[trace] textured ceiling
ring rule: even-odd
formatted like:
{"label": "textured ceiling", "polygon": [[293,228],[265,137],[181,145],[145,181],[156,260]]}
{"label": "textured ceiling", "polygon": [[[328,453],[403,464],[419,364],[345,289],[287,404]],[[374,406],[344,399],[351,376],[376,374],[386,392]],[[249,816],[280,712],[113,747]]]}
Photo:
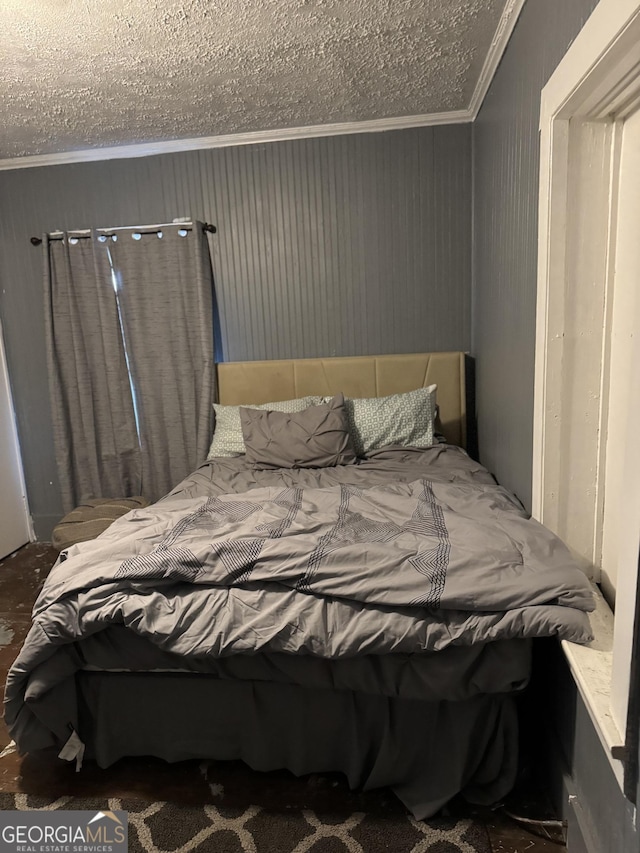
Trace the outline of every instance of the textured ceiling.
{"label": "textured ceiling", "polygon": [[0,159],[111,146],[438,113],[467,109],[504,9],[506,0],[36,0],[0,0]]}

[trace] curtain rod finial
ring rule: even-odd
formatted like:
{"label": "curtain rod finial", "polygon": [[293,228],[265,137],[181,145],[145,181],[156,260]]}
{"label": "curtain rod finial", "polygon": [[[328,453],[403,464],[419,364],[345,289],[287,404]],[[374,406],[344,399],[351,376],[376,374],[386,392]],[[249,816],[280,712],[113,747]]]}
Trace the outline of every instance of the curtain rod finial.
{"label": "curtain rod finial", "polygon": [[38,237],[31,237],[30,240],[31,244],[35,246],[38,246],[42,244],[42,239]]}
{"label": "curtain rod finial", "polygon": [[215,225],[207,223],[206,222],[203,226],[203,230],[210,233],[214,234],[218,231]]}

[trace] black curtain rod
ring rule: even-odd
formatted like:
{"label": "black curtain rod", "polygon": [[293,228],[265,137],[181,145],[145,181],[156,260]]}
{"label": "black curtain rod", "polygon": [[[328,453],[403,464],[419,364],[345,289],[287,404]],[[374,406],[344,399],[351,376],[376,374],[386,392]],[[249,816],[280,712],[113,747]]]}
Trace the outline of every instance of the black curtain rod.
{"label": "black curtain rod", "polygon": [[[215,234],[217,230],[216,226],[208,223],[204,223],[202,230],[209,233]],[[187,230],[191,230],[192,226],[178,222],[176,223],[168,223],[165,227],[169,227],[173,226],[177,227],[181,226]],[[32,245],[37,246],[41,245],[43,241],[41,237],[31,237],[30,241]],[[123,228],[111,229],[95,229],[102,232],[107,232],[119,230],[127,230],[127,227]],[[90,234],[78,234],[73,236],[77,239],[85,239],[91,236]],[[49,237],[49,240],[60,240],[64,239],[62,235],[59,237]],[[142,233],[152,233],[154,231],[144,232],[144,225],[138,230]],[[136,229],[134,225],[131,230],[135,231]]]}

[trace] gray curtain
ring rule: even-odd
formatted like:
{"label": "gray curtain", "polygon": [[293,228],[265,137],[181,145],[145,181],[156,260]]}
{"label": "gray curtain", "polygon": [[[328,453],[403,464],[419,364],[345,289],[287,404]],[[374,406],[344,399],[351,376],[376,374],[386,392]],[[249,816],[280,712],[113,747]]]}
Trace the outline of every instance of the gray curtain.
{"label": "gray curtain", "polygon": [[118,315],[117,301],[104,244],[98,243],[95,235],[70,242],[66,233],[63,239],[45,240],[45,320],[55,447],[62,495],[65,512],[90,497],[122,497],[140,493],[141,477],[141,458]]}
{"label": "gray curtain", "polygon": [[192,226],[166,226],[159,230],[122,229],[105,238],[103,234],[47,240],[45,267],[45,314],[55,446],[65,512],[89,498],[143,495],[153,502],[161,497],[205,459],[211,438],[215,389],[213,326],[213,282],[208,243],[200,222]]}
{"label": "gray curtain", "polygon": [[201,223],[193,223],[193,227],[168,226],[145,233],[144,229],[119,230],[117,242],[107,241],[118,284],[118,294],[126,354],[128,359],[140,437],[142,465],[142,494],[153,501],[160,498],[205,459],[211,439],[215,385],[213,330],[213,281],[208,244]]}

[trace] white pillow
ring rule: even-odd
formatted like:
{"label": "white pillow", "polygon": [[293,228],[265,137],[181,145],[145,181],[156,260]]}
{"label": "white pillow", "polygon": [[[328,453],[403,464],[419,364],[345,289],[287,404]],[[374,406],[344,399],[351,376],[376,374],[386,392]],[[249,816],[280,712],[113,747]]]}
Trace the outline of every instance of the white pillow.
{"label": "white pillow", "polygon": [[390,445],[429,447],[435,443],[433,429],[436,407],[436,384],[414,391],[376,398],[345,398],[345,408],[355,451],[360,456],[379,448]]}
{"label": "white pillow", "polygon": [[[208,452],[207,459],[232,456],[245,453],[245,446],[240,417],[239,406],[232,406],[213,404],[215,416],[213,439]],[[262,409],[290,413],[299,412],[312,405],[317,405],[322,402],[322,398],[318,396],[309,396],[292,400],[275,402],[250,406],[254,409]]]}

